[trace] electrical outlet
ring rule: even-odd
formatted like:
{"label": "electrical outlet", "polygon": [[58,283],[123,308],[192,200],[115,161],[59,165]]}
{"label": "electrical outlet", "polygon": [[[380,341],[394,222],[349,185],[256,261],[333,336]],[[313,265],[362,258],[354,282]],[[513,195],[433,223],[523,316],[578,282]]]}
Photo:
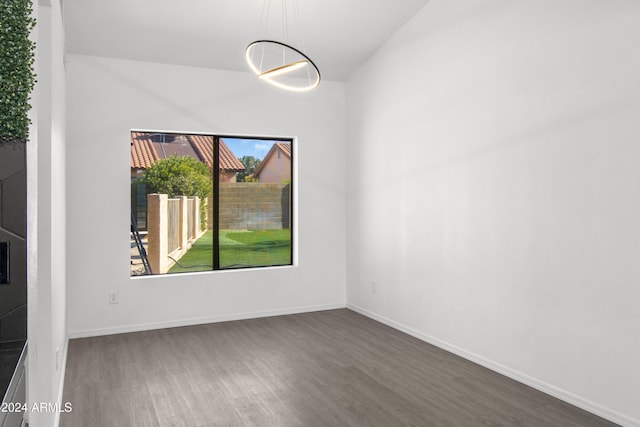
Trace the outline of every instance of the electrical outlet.
{"label": "electrical outlet", "polygon": [[109,304],[118,304],[119,302],[119,295],[118,291],[110,291],[109,294]]}
{"label": "electrical outlet", "polygon": [[59,347],[56,347],[55,354],[55,358],[56,372],[59,368],[60,364],[60,352]]}
{"label": "electrical outlet", "polygon": [[377,282],[374,280],[372,280],[371,283],[371,292],[373,293],[377,293]]}

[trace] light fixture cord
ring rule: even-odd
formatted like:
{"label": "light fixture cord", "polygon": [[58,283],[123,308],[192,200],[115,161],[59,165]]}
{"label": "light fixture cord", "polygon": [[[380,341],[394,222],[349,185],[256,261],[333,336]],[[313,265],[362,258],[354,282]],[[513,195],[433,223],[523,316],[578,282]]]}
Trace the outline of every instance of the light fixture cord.
{"label": "light fixture cord", "polygon": [[271,5],[271,0],[263,0],[263,5],[262,9],[258,28],[261,33],[257,35],[260,37],[262,33],[263,34],[268,34],[268,23]]}
{"label": "light fixture cord", "polygon": [[[281,4],[282,24],[282,35],[284,43],[289,44],[288,24],[287,1],[289,0],[282,0]],[[286,57],[286,49],[282,46],[282,63],[283,65],[287,64]]]}
{"label": "light fixture cord", "polygon": [[[298,5],[298,0],[293,0],[293,13],[297,28],[298,28],[298,48],[302,51],[306,53],[307,49],[304,44],[304,40],[302,36],[302,21],[300,18],[300,8]],[[310,67],[306,67],[307,69],[307,79],[311,85],[311,71]]]}
{"label": "light fixture cord", "polygon": [[[294,17],[297,28],[297,36],[298,40],[297,40],[299,48],[302,52],[306,52],[306,48],[302,34],[302,27],[299,8],[298,2],[297,0],[293,0]],[[311,84],[311,74],[310,67],[307,66],[306,69],[309,83]]]}
{"label": "light fixture cord", "polygon": [[[260,19],[258,28],[262,30],[262,34],[268,34],[268,25],[269,17],[271,6],[271,0],[263,0],[263,4]],[[260,67],[259,68],[260,72],[262,72],[263,65],[264,61],[265,50],[265,46],[263,44],[261,51]],[[253,61],[254,50],[252,50],[251,54]],[[260,33],[258,36],[260,37]]]}
{"label": "light fixture cord", "polygon": [[303,52],[306,52],[306,49],[302,35],[302,27],[299,9],[298,2],[297,0],[293,0],[294,17],[297,28],[297,33],[298,39],[297,41],[299,49]]}
{"label": "light fixture cord", "polygon": [[288,19],[288,15],[287,6],[288,0],[282,0],[282,5],[281,9],[282,17],[282,35],[285,43],[289,44],[290,43],[289,38]]}

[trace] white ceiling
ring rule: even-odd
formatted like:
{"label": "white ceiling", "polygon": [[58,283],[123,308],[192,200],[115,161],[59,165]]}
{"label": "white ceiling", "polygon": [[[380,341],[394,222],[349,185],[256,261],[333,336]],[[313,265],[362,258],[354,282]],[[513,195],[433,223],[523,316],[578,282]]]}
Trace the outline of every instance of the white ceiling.
{"label": "white ceiling", "polygon": [[[281,0],[271,0],[271,12],[269,16],[269,31],[260,28],[263,0],[64,0],[67,51],[71,53],[241,71],[247,70],[244,58],[244,49],[253,40],[263,38],[274,38],[282,41]],[[303,26],[302,31],[306,52],[318,66],[326,79],[344,81],[390,37],[412,17],[429,0],[298,0],[299,12]],[[288,25],[290,34],[297,34],[296,20],[290,15]]]}

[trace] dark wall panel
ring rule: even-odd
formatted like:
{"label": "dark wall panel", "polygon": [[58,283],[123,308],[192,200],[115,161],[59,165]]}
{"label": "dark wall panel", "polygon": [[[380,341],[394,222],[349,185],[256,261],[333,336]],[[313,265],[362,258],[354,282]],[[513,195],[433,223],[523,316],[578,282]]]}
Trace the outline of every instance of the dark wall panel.
{"label": "dark wall panel", "polygon": [[4,395],[22,348],[26,339],[26,305],[27,299],[26,266],[26,232],[27,228],[26,219],[26,146],[22,144],[5,144],[0,146],[0,242],[5,242],[4,250],[0,251],[0,262],[3,266],[0,284],[0,394]]}

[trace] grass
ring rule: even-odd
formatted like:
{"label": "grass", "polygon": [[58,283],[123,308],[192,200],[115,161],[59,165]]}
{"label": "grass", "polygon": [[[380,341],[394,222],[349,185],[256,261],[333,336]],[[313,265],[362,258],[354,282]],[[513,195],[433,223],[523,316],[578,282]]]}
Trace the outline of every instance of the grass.
{"label": "grass", "polygon": [[209,230],[195,242],[192,246],[177,262],[186,267],[180,267],[180,265],[176,264],[169,270],[169,273],[187,272],[208,271],[212,270],[213,266],[213,232]]}
{"label": "grass", "polygon": [[[291,265],[291,232],[287,229],[249,231],[239,230],[221,230],[219,239],[220,253],[220,268],[236,268],[260,266],[283,265]],[[183,268],[177,264],[170,269],[169,273],[204,271],[210,271],[213,267],[213,232],[210,230],[194,243],[192,247],[179,261]]]}
{"label": "grass", "polygon": [[291,263],[291,232],[287,229],[277,229],[275,230],[245,231],[229,230],[221,231],[220,242],[220,266],[223,268],[234,268],[252,266],[287,265]]}

